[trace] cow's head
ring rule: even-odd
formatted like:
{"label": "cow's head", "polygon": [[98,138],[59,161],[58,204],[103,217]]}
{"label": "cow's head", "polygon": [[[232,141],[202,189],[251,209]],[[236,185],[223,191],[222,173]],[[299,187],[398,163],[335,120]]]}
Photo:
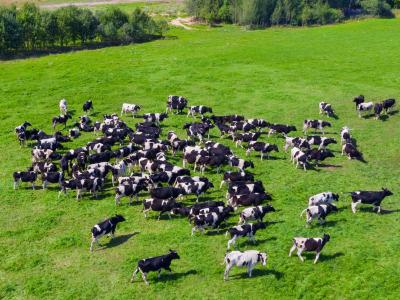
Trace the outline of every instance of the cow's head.
{"label": "cow's head", "polygon": [[267,206],[262,207],[262,210],[265,212],[275,212],[275,210],[271,205],[267,205]]}
{"label": "cow's head", "polygon": [[176,251],[175,250],[171,250],[170,248],[169,253],[169,255],[171,259],[180,259],[180,257]]}
{"label": "cow's head", "polygon": [[325,234],[325,232],[322,238],[324,244],[328,242],[330,239],[330,235],[329,234]]}
{"label": "cow's head", "polygon": [[112,219],[117,223],[125,221],[125,219],[122,215],[116,214],[114,218]]}
{"label": "cow's head", "polygon": [[263,266],[266,266],[268,257],[266,253],[262,252],[261,252],[259,253],[258,254],[258,261],[260,261]]}
{"label": "cow's head", "polygon": [[382,192],[383,191],[385,196],[390,196],[394,194],[389,190],[386,188],[382,188]]}
{"label": "cow's head", "polygon": [[326,121],[323,121],[322,124],[323,127],[331,127],[331,123]]}
{"label": "cow's head", "polygon": [[339,201],[339,194],[335,193],[332,194],[333,200]]}

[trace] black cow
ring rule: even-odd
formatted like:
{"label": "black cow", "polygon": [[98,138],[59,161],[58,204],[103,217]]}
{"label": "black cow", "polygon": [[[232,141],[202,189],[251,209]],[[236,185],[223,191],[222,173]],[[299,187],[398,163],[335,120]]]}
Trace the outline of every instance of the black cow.
{"label": "black cow", "polygon": [[64,177],[63,172],[46,172],[42,174],[43,189],[46,189],[49,182],[50,183],[58,183],[61,187],[61,184],[64,179]]}
{"label": "black cow", "polygon": [[391,191],[386,188],[382,188],[382,190],[380,191],[360,191],[352,192],[350,193],[352,198],[352,203],[351,205],[353,213],[356,213],[356,208],[358,204],[370,204],[374,206],[373,209],[377,209],[377,212],[380,213],[381,211],[381,203],[386,196],[390,196],[394,194]]}
{"label": "black cow", "polygon": [[92,239],[90,249],[91,253],[93,251],[93,247],[94,243],[96,243],[100,246],[98,239],[107,234],[109,234],[111,238],[113,238],[115,233],[116,227],[118,223],[125,221],[125,218],[121,215],[115,215],[115,216],[105,220],[102,222],[95,225],[94,226],[91,231],[92,233]]}
{"label": "black cow", "polygon": [[355,107],[357,111],[357,109],[359,104],[363,103],[365,101],[365,97],[363,95],[359,95],[359,96],[354,97],[353,102],[355,103]]}
{"label": "black cow", "polygon": [[20,182],[30,182],[32,185],[32,189],[35,189],[34,181],[35,182],[37,178],[37,174],[35,172],[31,171],[26,171],[28,172],[15,172],[13,173],[14,183],[14,190],[18,187]]}
{"label": "black cow", "polygon": [[150,190],[150,194],[152,198],[165,199],[174,198],[174,199],[180,196],[185,195],[185,190],[181,189],[182,188],[166,187],[159,187],[161,188],[157,188]]}
{"label": "black cow", "polygon": [[71,114],[67,113],[66,115],[61,115],[52,119],[52,126],[54,130],[57,124],[64,124],[64,128],[66,128],[66,126],[67,120],[72,118]]}
{"label": "black cow", "polygon": [[107,162],[111,160],[114,156],[115,155],[114,152],[110,151],[105,151],[105,152],[93,154],[88,156],[87,158],[87,162],[91,164],[103,162]]}
{"label": "black cow", "polygon": [[330,150],[326,149],[319,149],[313,148],[315,149],[311,149],[305,152],[306,155],[308,160],[313,160],[318,164],[319,161],[323,161],[327,158],[332,157],[334,157],[334,155]]}
{"label": "black cow", "polygon": [[176,112],[178,113],[182,113],[183,109],[187,106],[188,102],[189,101],[185,98],[181,96],[170,95],[168,98],[166,112],[174,110],[178,111]]}
{"label": "black cow", "polygon": [[131,280],[131,282],[133,282],[137,273],[140,272],[142,275],[143,280],[144,280],[147,285],[149,284],[146,277],[147,273],[151,271],[158,271],[158,278],[160,278],[161,269],[164,269],[170,271],[168,272],[173,272],[170,268],[171,261],[174,259],[178,259],[180,258],[177,252],[172,250],[171,249],[169,253],[168,254],[160,256],[143,259],[139,261],[137,267],[133,273]]}
{"label": "black cow", "polygon": [[86,113],[91,110],[93,110],[93,105],[92,100],[86,100],[88,101],[84,101],[86,102],[84,103],[82,108],[85,113]]}
{"label": "black cow", "polygon": [[374,105],[374,109],[375,119],[377,120],[379,119],[381,114],[383,110],[383,104],[381,103],[375,103]]}
{"label": "black cow", "polygon": [[261,134],[261,132],[256,132],[254,133],[238,133],[232,134],[233,142],[234,140],[237,148],[238,145],[242,146],[243,141],[244,142],[248,143],[252,141],[257,141]]}
{"label": "black cow", "polygon": [[74,179],[70,180],[62,181],[61,183],[61,187],[58,195],[58,199],[60,197],[61,193],[65,193],[63,194],[66,195],[66,191],[69,190],[75,190],[77,187],[78,181],[80,180]]}
{"label": "black cow", "polygon": [[236,195],[231,196],[228,200],[228,204],[235,208],[239,206],[254,206],[259,205],[265,200],[271,200],[271,196],[269,194],[263,193],[252,193],[248,194]]}
{"label": "black cow", "polygon": [[209,189],[214,187],[214,186],[211,182],[207,181],[208,182],[199,181],[198,182],[182,183],[178,184],[179,187],[184,190],[184,194],[192,194],[196,195],[196,202],[198,202],[200,195],[204,193]]}
{"label": "black cow", "polygon": [[268,133],[268,137],[269,136],[274,133],[287,134],[292,131],[296,131],[297,130],[295,126],[290,125],[276,124],[272,124],[268,126],[270,128]]}
{"label": "black cow", "polygon": [[388,99],[387,99],[382,102],[383,106],[383,108],[387,114],[395,105],[396,101],[396,100],[392,98]]}
{"label": "black cow", "polygon": [[170,219],[171,219],[171,211],[174,209],[182,207],[182,203],[177,203],[174,198],[169,199],[165,199],[149,198],[151,199],[147,199],[143,200],[143,211],[145,218],[147,218],[147,214],[150,210],[155,211],[160,211],[159,215],[158,220],[160,220],[162,214],[167,212]]}
{"label": "black cow", "polygon": [[229,195],[238,195],[256,193],[264,193],[265,189],[261,181],[257,181],[253,182],[230,182],[229,185],[227,195],[227,199]]}
{"label": "black cow", "polygon": [[226,235],[230,234],[231,238],[228,242],[227,245],[227,250],[229,250],[232,244],[236,247],[236,242],[237,238],[241,237],[245,237],[247,236],[249,240],[253,241],[254,244],[255,242],[255,235],[258,230],[266,228],[266,224],[262,222],[259,222],[254,224],[250,223],[251,224],[238,225],[228,229],[226,233]]}
{"label": "black cow", "polygon": [[357,150],[355,146],[351,143],[347,143],[342,146],[342,155],[345,155],[345,153],[348,157],[348,159],[352,159],[363,160],[363,156],[361,152]]}

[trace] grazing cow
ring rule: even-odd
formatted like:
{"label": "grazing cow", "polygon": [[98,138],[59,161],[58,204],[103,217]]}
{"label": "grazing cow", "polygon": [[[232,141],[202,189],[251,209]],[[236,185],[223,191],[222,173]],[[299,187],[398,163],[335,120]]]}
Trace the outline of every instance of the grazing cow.
{"label": "grazing cow", "polygon": [[50,160],[52,155],[54,152],[53,150],[49,149],[33,149],[31,153],[32,153],[32,162],[48,161]]}
{"label": "grazing cow", "polygon": [[230,194],[231,195],[249,194],[254,193],[264,193],[265,189],[261,181],[256,181],[254,182],[230,182],[228,187],[227,196]]}
{"label": "grazing cow", "polygon": [[158,220],[160,220],[162,214],[166,212],[167,212],[170,219],[171,219],[171,211],[174,209],[182,207],[182,203],[177,203],[174,198],[168,199],[159,199],[149,198],[151,199],[147,199],[143,200],[143,211],[145,218],[147,218],[147,214],[150,210],[155,211],[160,211],[159,215]]}
{"label": "grazing cow", "polygon": [[321,131],[324,136],[324,127],[331,127],[331,123],[326,121],[320,120],[304,120],[303,127],[303,131],[305,135],[307,133],[307,129],[311,128],[317,130],[317,129]]}
{"label": "grazing cow", "polygon": [[199,200],[200,195],[204,193],[209,189],[214,187],[214,186],[211,182],[207,181],[208,182],[197,181],[199,182],[181,183],[180,183],[176,186],[179,188],[183,189],[185,192],[185,194],[192,194],[196,195],[196,202],[200,201]]}
{"label": "grazing cow", "polygon": [[359,115],[360,119],[362,117],[362,113],[369,112],[373,109],[374,103],[372,102],[366,102],[364,103],[360,103],[357,107],[358,113],[359,111]]}
{"label": "grazing cow", "polygon": [[146,122],[156,122],[154,123],[158,124],[168,117],[167,113],[146,113],[148,114],[144,114],[143,117]]}
{"label": "grazing cow", "polygon": [[63,172],[47,172],[42,174],[43,189],[46,189],[49,182],[50,183],[58,183],[61,187],[61,183],[64,179],[64,177]]}
{"label": "grazing cow", "polygon": [[77,181],[76,192],[77,190],[76,199],[79,200],[82,196],[82,192],[85,191],[90,191],[97,199],[97,192],[102,188],[104,180],[100,178],[87,178],[85,179],[81,179]]}
{"label": "grazing cow", "polygon": [[351,206],[353,213],[356,213],[356,208],[358,204],[369,204],[374,205],[373,210],[377,209],[377,213],[381,213],[381,203],[386,196],[390,196],[394,194],[391,191],[386,188],[382,188],[382,190],[380,191],[361,191],[351,192],[352,202]]}
{"label": "grazing cow", "polygon": [[232,131],[235,132],[239,130],[241,130],[245,132],[249,132],[251,130],[256,129],[256,126],[251,124],[247,122],[235,122],[230,126]]}
{"label": "grazing cow", "polygon": [[228,280],[229,275],[229,271],[231,270],[233,266],[242,267],[247,267],[248,276],[251,277],[252,275],[252,271],[255,266],[259,262],[264,266],[266,266],[268,257],[266,253],[255,250],[248,250],[243,252],[237,251],[232,251],[226,254],[224,261],[226,266],[224,273],[224,280]]}
{"label": "grazing cow", "polygon": [[188,102],[189,101],[185,98],[181,96],[177,96],[171,95],[168,98],[167,103],[166,114],[168,111],[172,112],[172,110],[176,110],[178,114],[179,113],[182,113],[183,109],[187,106]]}
{"label": "grazing cow", "polygon": [[32,126],[31,123],[30,123],[26,121],[24,123],[20,125],[15,128],[15,133],[17,134],[23,132],[25,132],[27,127],[30,126]]}
{"label": "grazing cow", "polygon": [[211,113],[213,112],[211,107],[206,107],[208,106],[199,105],[201,106],[193,106],[189,107],[188,113],[187,116],[191,115],[194,119],[195,114],[199,114],[203,117],[204,114],[208,112]]}
{"label": "grazing cow", "polygon": [[339,194],[336,194],[332,192],[323,192],[318,194],[317,194],[310,197],[308,205],[311,206],[326,204],[332,204],[334,200],[335,201],[339,201]]}
{"label": "grazing cow", "polygon": [[285,144],[284,148],[285,152],[287,151],[289,147],[297,147],[300,149],[310,149],[310,144],[306,139],[298,137],[291,137],[284,135],[285,139]]}
{"label": "grazing cow", "polygon": [[32,189],[35,189],[34,181],[35,182],[37,178],[37,174],[36,173],[32,171],[27,171],[29,172],[15,172],[13,173],[14,183],[14,190],[18,187],[20,182],[30,182],[32,185]]}
{"label": "grazing cow", "polygon": [[359,96],[354,97],[353,102],[355,103],[356,111],[357,109],[359,104],[363,103],[365,101],[365,97],[363,95],[359,95]]}
{"label": "grazing cow", "polygon": [[[329,144],[337,144],[337,142],[334,138],[324,137],[313,135],[315,136],[308,136],[306,139],[309,145],[319,145],[318,149],[322,149],[326,148]],[[297,147],[302,148],[302,147],[297,146]]]}
{"label": "grazing cow", "polygon": [[311,161],[314,160],[315,160],[316,164],[318,164],[318,162],[323,161],[327,158],[332,157],[334,157],[334,155],[330,150],[326,149],[314,149],[316,148],[308,150],[305,153],[307,157],[307,159]]}
{"label": "grazing cow", "polygon": [[92,100],[88,100],[86,101],[85,101],[82,107],[83,110],[86,114],[89,111],[93,110],[93,105]]}
{"label": "grazing cow", "polygon": [[210,123],[206,122],[204,123],[188,123],[183,126],[183,129],[186,129],[187,133],[188,136],[192,138],[197,138],[202,142],[206,134],[208,135],[208,139],[209,137],[209,130],[215,126]]}
{"label": "grazing cow", "polygon": [[133,104],[123,103],[121,111],[121,117],[124,113],[126,114],[131,112],[133,119],[135,116],[141,108],[139,105]]}
{"label": "grazing cow", "polygon": [[319,105],[320,114],[325,114],[329,117],[333,117],[335,115],[333,110],[331,104],[324,102],[320,102]]}
{"label": "grazing cow", "polygon": [[92,239],[90,249],[91,253],[93,250],[94,243],[96,243],[100,246],[99,242],[98,240],[103,236],[107,234],[109,234],[111,238],[113,238],[115,233],[116,227],[118,223],[125,221],[125,218],[121,215],[115,215],[115,216],[105,220],[102,222],[95,225],[94,226],[91,231],[92,233]]}
{"label": "grazing cow", "polygon": [[55,172],[57,171],[57,167],[54,163],[44,162],[34,162],[36,163],[32,163],[32,166],[27,170],[29,171],[33,171],[37,173],[41,173],[42,174],[46,172]]}
{"label": "grazing cow", "polygon": [[291,160],[293,163],[294,165],[296,162],[296,167],[297,169],[299,165],[302,165],[304,169],[304,171],[306,171],[306,167],[308,163],[307,159],[307,155],[298,148],[297,147],[293,147],[291,151]]}
{"label": "grazing cow", "polygon": [[195,215],[191,220],[193,224],[191,235],[193,236],[195,231],[198,230],[204,233],[205,233],[205,228],[210,228],[208,227],[217,228],[218,233],[220,224],[225,221],[229,215],[229,211],[224,211],[221,213],[211,212],[211,213],[199,215]]}
{"label": "grazing cow", "polygon": [[347,155],[349,160],[352,159],[363,160],[363,157],[361,152],[357,150],[355,146],[354,145],[350,143],[347,143],[342,146],[342,155]]}
{"label": "grazing cow", "polygon": [[67,102],[66,99],[61,99],[59,102],[59,106],[60,112],[62,115],[66,115],[68,110],[67,106]]}
{"label": "grazing cow", "polygon": [[131,205],[133,196],[135,196],[137,202],[139,201],[138,196],[139,192],[145,190],[146,188],[146,184],[142,181],[137,183],[132,183],[130,182],[121,184],[117,187],[115,189],[115,204],[118,205],[120,204],[120,199],[125,196],[129,196],[130,200],[129,205]]}
{"label": "grazing cow", "polygon": [[350,127],[349,129],[346,125],[345,127],[342,127],[341,131],[340,135],[341,133],[341,141],[342,145],[345,143],[351,143]]}
{"label": "grazing cow", "polygon": [[248,119],[247,122],[252,125],[261,129],[267,127],[271,125],[271,124],[263,119]]}
{"label": "grazing cow", "polygon": [[147,280],[147,273],[151,271],[158,271],[158,278],[160,278],[160,274],[162,269],[172,272],[170,268],[171,262],[174,259],[180,259],[180,258],[177,252],[169,249],[169,253],[165,255],[154,257],[143,259],[139,261],[137,267],[132,275],[131,282],[133,282],[135,278],[137,273],[140,272],[147,286],[149,283]]}
{"label": "grazing cow", "polygon": [[[224,213],[229,213],[234,211],[233,207],[229,206],[225,207],[226,206],[217,206],[215,207],[207,207],[199,209],[197,214],[202,214],[202,215],[214,212],[219,214]],[[195,212],[194,208],[193,211],[194,212]]]}
{"label": "grazing cow", "polygon": [[277,145],[262,142],[252,141],[248,143],[248,148],[246,151],[246,155],[249,155],[252,150],[256,151],[261,153],[260,157],[262,161],[265,153],[266,155],[268,160],[269,157],[269,153],[273,151],[278,152],[279,152],[278,147]]}
{"label": "grazing cow", "polygon": [[274,133],[287,134],[292,131],[296,131],[297,130],[295,126],[278,124],[273,124],[268,127],[270,128],[268,133],[268,137],[272,134]]}
{"label": "grazing cow", "polygon": [[305,259],[301,256],[302,252],[306,251],[307,252],[316,252],[316,256],[314,260],[314,264],[316,264],[320,256],[320,254],[325,245],[330,239],[330,235],[326,234],[324,234],[322,238],[313,238],[295,237],[293,240],[293,245],[289,253],[289,257],[291,256],[293,252],[297,249],[297,254],[299,258],[303,263]]}
{"label": "grazing cow", "polygon": [[76,139],[77,138],[80,136],[80,130],[77,128],[72,128],[74,129],[70,129],[69,132],[69,137],[72,138]]}
{"label": "grazing cow", "polygon": [[242,224],[247,222],[250,220],[255,220],[261,222],[262,222],[264,217],[266,213],[271,212],[275,212],[275,209],[270,205],[266,205],[268,206],[262,206],[250,207],[245,209],[240,213],[239,220],[239,224]]}
{"label": "grazing cow", "polygon": [[79,180],[75,179],[73,179],[71,180],[62,181],[61,183],[61,187],[58,195],[58,199],[60,197],[61,193],[65,193],[63,194],[66,195],[67,190],[75,190],[77,188],[77,184]]}
{"label": "grazing cow", "polygon": [[233,155],[229,155],[231,156],[228,156],[228,162],[230,166],[235,167],[236,167],[242,172],[247,168],[254,168],[254,163],[251,161],[247,161],[243,159],[241,159]]}
{"label": "grazing cow", "polygon": [[72,118],[71,114],[67,113],[66,115],[61,115],[52,119],[52,126],[54,130],[57,124],[64,124],[64,128],[66,128],[66,126],[67,120]]}
{"label": "grazing cow", "polygon": [[266,224],[262,222],[259,222],[254,224],[252,223],[234,226],[234,227],[228,229],[226,233],[226,235],[230,234],[231,239],[228,241],[227,246],[227,250],[229,250],[232,244],[236,249],[236,240],[240,237],[246,237],[254,243],[256,242],[255,239],[255,235],[258,230],[266,228]]}
{"label": "grazing cow", "polygon": [[252,193],[250,194],[234,195],[229,198],[227,203],[236,209],[239,206],[252,206],[259,205],[265,200],[271,200],[271,196],[265,193]]}
{"label": "grazing cow", "polygon": [[326,216],[331,212],[336,212],[338,211],[337,207],[332,204],[328,203],[327,204],[315,205],[309,206],[308,208],[304,209],[300,215],[301,217],[306,211],[306,220],[307,224],[311,223],[313,219],[317,218],[319,223],[322,224],[326,221],[325,220]]}
{"label": "grazing cow", "polygon": [[231,135],[233,132],[230,126],[227,125],[222,123],[217,122],[216,124],[215,122],[215,124],[219,130],[220,132],[220,138],[221,138],[225,135]]}
{"label": "grazing cow", "polygon": [[383,104],[381,103],[375,103],[374,108],[375,119],[377,120],[379,119],[381,114],[383,110]]}
{"label": "grazing cow", "polygon": [[220,188],[221,188],[223,184],[228,182],[243,181],[254,181],[254,175],[243,171],[239,172],[227,171],[224,174],[222,182],[221,180]]}
{"label": "grazing cow", "polygon": [[387,99],[382,102],[383,106],[383,108],[387,114],[395,105],[396,103],[396,100],[392,98],[388,99]]}
{"label": "grazing cow", "polygon": [[185,195],[185,190],[181,188],[167,187],[159,187],[161,188],[157,188],[150,190],[150,194],[152,198],[163,199],[176,198],[180,196]]}
{"label": "grazing cow", "polygon": [[234,142],[235,140],[236,148],[239,144],[242,148],[243,147],[242,144],[244,142],[248,143],[252,141],[256,141],[261,135],[261,132],[257,132],[253,133],[251,132],[249,133],[233,133],[231,134],[233,139]]}

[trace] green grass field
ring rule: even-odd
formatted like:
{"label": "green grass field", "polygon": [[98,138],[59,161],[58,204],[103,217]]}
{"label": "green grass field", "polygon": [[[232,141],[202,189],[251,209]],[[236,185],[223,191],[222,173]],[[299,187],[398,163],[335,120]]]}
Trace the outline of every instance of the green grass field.
{"label": "green grass field", "polygon": [[[167,39],[144,44],[116,47],[0,63],[0,196],[0,298],[9,299],[232,299],[240,298],[257,299],[397,299],[400,291],[398,279],[400,275],[399,202],[399,158],[400,114],[391,115],[386,121],[357,118],[351,98],[361,93],[371,101],[379,101],[389,97],[399,98],[400,69],[400,20],[370,20],[326,27],[246,31],[233,25],[216,28],[199,27],[191,32],[176,28],[170,31]],[[75,111],[74,118],[82,114],[81,105],[88,98],[93,98],[97,120],[105,113],[119,112],[122,102],[131,102],[143,105],[143,112],[163,112],[168,94],[186,95],[192,104],[211,105],[216,114],[240,113],[248,117],[259,117],[274,122],[295,124],[299,129],[305,118],[319,118],[318,103],[322,99],[332,104],[339,116],[328,135],[338,138],[341,126],[348,125],[368,163],[363,164],[340,156],[340,145],[333,145],[336,157],[325,162],[333,166],[305,172],[292,166],[288,155],[282,151],[275,155],[276,159],[261,161],[253,152],[252,159],[256,164],[254,172],[273,196],[272,204],[278,211],[265,217],[273,223],[256,235],[258,243],[254,246],[241,239],[239,250],[251,249],[266,250],[270,256],[266,269],[258,266],[251,279],[246,278],[245,269],[234,269],[228,282],[223,281],[223,261],[227,239],[224,234],[190,236],[191,227],[185,218],[156,220],[156,212],[145,220],[140,205],[128,206],[126,197],[119,208],[115,206],[111,186],[97,202],[86,195],[82,201],[76,202],[73,192],[57,200],[58,188],[30,190],[25,184],[17,191],[12,190],[12,172],[25,169],[30,163],[30,148],[20,149],[13,132],[14,127],[28,119],[34,127],[51,132],[51,118],[58,114],[58,101],[64,97]],[[329,217],[325,227],[315,224],[308,229],[299,214],[307,205],[308,196],[324,191],[344,192],[360,189],[375,190],[385,186],[395,194],[383,201],[383,207],[394,212],[377,216],[366,205],[354,216],[350,210],[350,198],[343,193],[338,204],[340,212]],[[131,274],[139,259],[164,253],[170,248],[176,249],[182,258],[172,263],[173,275],[163,274],[159,281],[154,273],[149,276],[151,286],[145,286],[141,279],[129,284]],[[332,236],[317,265],[312,264],[313,255],[306,255],[306,261],[302,264],[297,257],[287,257],[294,236],[320,236],[325,232]],[[102,239],[103,248],[89,254],[90,230],[95,223],[116,213],[122,213],[128,220],[118,227],[116,240]],[[181,137],[186,137],[181,125],[188,120],[185,116],[172,115],[163,125],[165,137],[168,130],[176,130]],[[225,189],[215,188],[202,199],[224,200]],[[74,148],[94,138],[93,134],[87,134],[73,142],[66,144],[67,148]],[[207,175],[217,187],[222,175],[208,170]],[[277,143],[282,150],[283,139],[263,136],[262,140]],[[239,156],[244,157],[244,150],[235,148],[229,140],[224,140]],[[228,223],[233,226],[238,220],[239,209]],[[132,126],[137,120],[125,117],[125,121]],[[184,200],[188,205],[194,201],[194,196]],[[217,130],[212,130],[213,139],[217,140]],[[181,165],[180,159],[169,159]]]}

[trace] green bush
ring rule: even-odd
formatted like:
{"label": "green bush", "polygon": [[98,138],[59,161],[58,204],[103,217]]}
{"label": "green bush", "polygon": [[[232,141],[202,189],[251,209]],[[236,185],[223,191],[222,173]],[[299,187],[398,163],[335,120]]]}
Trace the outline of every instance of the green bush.
{"label": "green bush", "polygon": [[390,18],[394,17],[394,15],[389,4],[385,1],[383,0],[364,0],[360,2],[361,6],[365,12],[366,14],[374,16],[385,17]]}

